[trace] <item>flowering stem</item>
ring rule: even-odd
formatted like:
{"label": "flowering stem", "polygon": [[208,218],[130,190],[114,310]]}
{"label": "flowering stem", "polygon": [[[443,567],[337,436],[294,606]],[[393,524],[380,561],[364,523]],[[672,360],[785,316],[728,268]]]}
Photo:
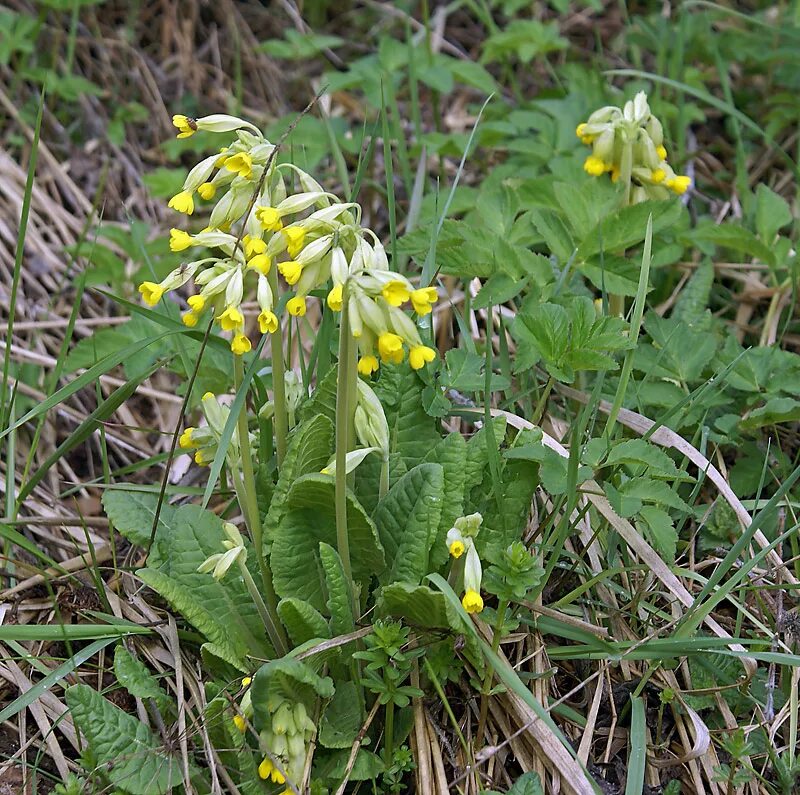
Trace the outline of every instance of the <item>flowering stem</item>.
{"label": "flowering stem", "polygon": [[258,589],[256,584],[251,575],[245,561],[240,558],[239,563],[240,569],[244,582],[265,626],[268,635],[275,649],[278,656],[283,656],[288,652],[283,636],[281,625],[276,623],[273,618]]}
{"label": "flowering stem", "polygon": [[[493,674],[493,668],[487,665],[487,670],[485,676],[481,693],[481,697],[478,730],[476,736],[479,743],[483,743],[483,737],[486,725],[488,714],[488,697],[491,686]],[[502,634],[502,630],[508,605],[508,600],[500,600],[497,611],[491,647],[493,653],[497,654]]]}
{"label": "flowering stem", "polygon": [[379,489],[379,500],[384,498],[388,492],[389,488],[389,460],[386,456],[382,461],[381,465]]}
{"label": "flowering stem", "polygon": [[385,727],[384,750],[384,762],[387,769],[391,766],[393,753],[394,715],[394,701],[390,700],[385,707]]}
{"label": "flowering stem", "polygon": [[350,332],[348,316],[348,302],[345,294],[341,313],[337,384],[335,441],[336,446],[335,459],[336,470],[335,479],[335,505],[337,540],[337,546],[344,572],[351,589],[351,600],[354,604],[352,597],[353,582],[349,548],[349,539],[347,523],[347,492],[346,455],[348,451],[352,409],[349,398],[350,370],[352,366],[352,337]]}
{"label": "flowering stem", "polygon": [[[288,430],[288,424],[284,372],[284,363],[281,331],[280,326],[270,337],[272,365],[274,407],[274,422],[276,441],[276,451],[278,467],[280,468],[285,456],[287,444]],[[278,285],[276,269],[271,267],[267,276],[275,301],[278,297]]]}
{"label": "flowering stem", "polygon": [[[287,650],[287,641],[277,614],[277,599],[272,583],[272,576],[263,549],[263,538],[261,520],[258,506],[252,455],[250,447],[246,405],[244,401],[237,420],[237,426],[242,465],[241,486],[243,493],[243,503],[242,507],[254,546],[262,578],[264,594],[266,601],[266,608],[273,628],[276,633],[276,638],[270,637],[279,655],[283,656]],[[241,357],[234,355],[234,383],[237,391],[243,387],[243,363]]]}
{"label": "flowering stem", "polygon": [[554,383],[554,378],[550,375],[533,413],[532,424],[537,425],[540,423],[545,411],[548,398],[552,390]]}
{"label": "flowering stem", "polygon": [[624,317],[625,311],[625,298],[623,295],[613,294],[609,294],[609,314],[611,317],[615,316]]}

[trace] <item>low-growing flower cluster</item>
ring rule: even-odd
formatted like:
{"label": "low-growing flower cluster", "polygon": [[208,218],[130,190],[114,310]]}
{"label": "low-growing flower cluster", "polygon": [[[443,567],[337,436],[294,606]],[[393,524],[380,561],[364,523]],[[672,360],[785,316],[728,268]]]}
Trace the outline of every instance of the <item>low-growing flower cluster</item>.
{"label": "low-growing flower cluster", "polygon": [[180,192],[169,201],[170,208],[191,216],[195,210],[195,195],[203,201],[215,201],[207,227],[196,235],[177,228],[171,229],[170,248],[175,252],[200,248],[217,252],[184,263],[159,282],[144,282],[139,289],[144,301],[153,307],[167,294],[193,281],[196,292],[188,298],[183,323],[194,328],[208,309],[223,332],[231,332],[231,351],[240,356],[252,349],[245,302],[255,298],[259,312],[255,319],[262,335],[278,331],[276,280],[271,270],[275,266],[294,293],[284,305],[290,316],[305,316],[310,293],[330,285],[326,303],[333,312],[341,312],[347,302],[350,334],[358,340],[360,374],[369,375],[377,370],[380,362],[400,363],[407,356],[411,367],[418,370],[436,358],[435,350],[424,343],[412,318],[399,307],[408,303],[418,315],[427,315],[438,296],[435,287],[416,287],[406,278],[390,269],[383,245],[373,231],[362,226],[360,205],[342,201],[327,191],[306,172],[290,163],[275,163],[275,148],[255,126],[233,116],[217,114],[194,120],[180,114],[172,117],[180,138],[191,136],[198,130],[236,134],[236,138],[216,154],[202,160],[189,173]]}
{"label": "low-growing flower cluster", "polygon": [[477,613],[483,610],[484,604],[481,596],[482,566],[474,541],[477,536],[484,518],[479,512],[455,519],[454,525],[448,532],[446,538],[449,553],[456,561],[465,555],[463,577],[465,594],[462,599],[462,604],[467,613]]}
{"label": "low-growing flower cluster", "polygon": [[612,181],[624,184],[628,202],[634,204],[650,199],[667,199],[671,193],[684,194],[691,185],[691,177],[676,174],[667,161],[667,151],[664,145],[662,124],[651,112],[645,92],[639,92],[632,101],[628,101],[622,109],[615,106],[605,106],[592,113],[586,122],[578,125],[576,133],[583,143],[592,147],[592,153],[584,161],[584,170],[595,177],[609,172]]}

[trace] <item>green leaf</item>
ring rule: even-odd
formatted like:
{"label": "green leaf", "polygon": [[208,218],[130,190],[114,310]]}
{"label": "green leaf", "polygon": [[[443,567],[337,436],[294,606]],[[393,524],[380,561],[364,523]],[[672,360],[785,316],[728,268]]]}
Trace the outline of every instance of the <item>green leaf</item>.
{"label": "green leaf", "polygon": [[454,348],[448,351],[445,355],[447,369],[446,384],[448,388],[466,392],[474,392],[485,389],[485,377],[483,370],[485,360],[483,356],[461,349]]}
{"label": "green leaf", "polygon": [[639,521],[635,522],[638,530],[649,539],[658,553],[664,558],[667,563],[672,563],[675,559],[678,536],[671,517],[663,510],[654,506],[642,506],[639,515]]}
{"label": "green leaf", "polygon": [[[102,500],[103,507],[107,516],[116,529],[133,543],[141,547],[148,547],[157,503],[155,495],[150,493],[126,490],[120,487],[108,489],[103,493]],[[168,533],[173,524],[176,508],[164,501],[161,508],[157,533]]]}
{"label": "green leaf", "polygon": [[67,704],[75,724],[85,736],[93,755],[106,773],[113,784],[122,788],[131,795],[165,795],[182,784],[181,759],[166,754],[160,741],[138,717],[127,713],[112,704],[88,685],[78,684],[67,689],[65,695]]}
{"label": "green leaf", "polygon": [[[248,655],[269,656],[270,650],[265,639],[262,622],[241,578],[231,574],[221,584],[208,574],[198,574],[197,567],[210,556],[223,550],[222,543],[225,538],[221,520],[214,514],[195,505],[184,505],[176,509],[166,505],[162,510],[154,542],[147,560],[148,567],[137,572],[142,581],[160,594],[210,641],[213,652],[242,671],[250,670],[245,661]],[[103,500],[119,531],[136,539],[148,538],[157,500],[157,496],[119,490],[105,492]]]}
{"label": "green leaf", "polygon": [[756,192],[756,229],[761,240],[767,246],[772,244],[779,229],[790,224],[793,219],[792,213],[786,200],[772,190],[764,183],[759,183]]}
{"label": "green leaf", "polygon": [[317,384],[312,395],[302,404],[299,414],[301,422],[306,422],[320,415],[327,417],[331,423],[335,423],[336,409],[336,399],[338,367],[334,365]]}
{"label": "green leaf", "polygon": [[278,607],[278,613],[293,643],[297,646],[301,645],[312,639],[322,639],[330,637],[328,625],[324,617],[314,607],[304,600],[290,597],[279,602]]}
{"label": "green leaf", "polygon": [[281,468],[267,515],[264,520],[265,542],[271,541],[287,510],[287,497],[292,486],[301,476],[311,473],[318,473],[327,463],[331,455],[333,443],[333,425],[327,417],[321,414],[301,423],[290,435],[286,455]]}
{"label": "green leaf", "polygon": [[728,249],[757,258],[766,263],[773,263],[774,257],[771,250],[751,232],[738,224],[728,223],[717,225],[710,223],[699,224],[697,228],[690,233],[689,237],[692,241],[710,243],[719,248]]}
{"label": "green leaf", "polygon": [[566,306],[550,303],[539,304],[517,315],[512,326],[512,333],[520,344],[515,365],[515,371],[526,370],[542,360],[547,371],[555,379],[569,383],[574,380],[578,371],[617,369],[618,365],[610,354],[629,347],[630,343],[624,333],[625,322],[619,317],[599,316],[591,299],[584,297],[570,299]]}
{"label": "green leaf", "polygon": [[443,594],[432,590],[427,586],[398,582],[385,586],[381,589],[376,611],[379,615],[400,618],[412,626],[425,629],[448,628],[450,624]]}
{"label": "green leaf", "polygon": [[449,556],[445,540],[447,533],[457,518],[463,514],[465,485],[466,481],[467,451],[466,441],[460,432],[454,431],[438,443],[425,457],[424,462],[441,464],[443,470],[445,487],[442,494],[442,505],[438,531],[431,547],[430,556],[431,567],[437,569],[445,563]]}
{"label": "green leaf", "polygon": [[[334,481],[330,476],[310,474],[301,477],[294,483],[287,497],[286,513],[280,525],[275,529],[270,559],[276,592],[283,598],[294,596],[306,600],[318,610],[325,609],[323,590],[323,573],[319,549],[320,542],[336,546],[336,526],[334,506]],[[385,568],[384,555],[375,526],[353,495],[347,494],[347,518],[353,574],[356,580],[367,582],[374,576],[380,576]]]}
{"label": "green leaf", "polygon": [[320,543],[319,550],[327,592],[327,606],[330,617],[330,629],[333,636],[346,635],[355,629],[355,621],[352,610],[350,594],[350,586],[346,578],[339,554],[333,547],[325,543]]}
{"label": "green leaf", "polygon": [[681,321],[691,328],[697,331],[707,331],[711,326],[712,317],[708,305],[714,280],[714,269],[713,262],[708,258],[704,258],[699,265],[681,292],[677,300],[671,316],[675,320]]}
{"label": "green leaf", "polygon": [[331,749],[350,749],[358,736],[362,723],[358,693],[356,684],[351,681],[345,681],[337,685],[335,694],[325,709],[320,722],[319,742],[323,747]]}
{"label": "green leaf", "polygon": [[764,405],[751,411],[740,423],[741,428],[752,429],[782,423],[797,422],[800,418],[800,401],[785,397],[770,398]]}
{"label": "green leaf", "polygon": [[633,205],[623,207],[602,219],[592,231],[588,233],[579,246],[577,257],[584,260],[602,251],[613,254],[641,243],[645,237],[648,219],[652,214],[654,235],[676,223],[682,212],[682,205],[677,199],[666,201],[647,201]]}
{"label": "green leaf", "polygon": [[528,211],[527,216],[552,253],[562,262],[566,263],[572,256],[576,247],[572,237],[559,213],[542,208],[534,208]]}
{"label": "green leaf", "polygon": [[457,81],[475,88],[487,95],[494,93],[497,89],[497,85],[491,74],[480,64],[475,61],[437,54],[437,59],[444,62]]}
{"label": "green leaf", "polygon": [[543,791],[539,775],[533,772],[528,772],[519,777],[508,792],[508,795],[543,795]]}
{"label": "green leaf", "polygon": [[560,36],[557,22],[543,23],[537,20],[527,19],[514,19],[503,28],[491,33],[485,41],[481,60],[485,63],[504,61],[513,55],[526,65],[536,57],[564,49],[568,46],[568,41]]}
{"label": "green leaf", "polygon": [[155,677],[142,662],[133,656],[121,643],[116,647],[114,657],[114,671],[118,681],[133,697],[144,699],[153,699],[162,710],[170,705],[171,701]]}
{"label": "green leaf", "polygon": [[657,480],[644,476],[629,479],[620,486],[619,491],[626,496],[687,512],[692,509],[671,487],[667,481]]}
{"label": "green leaf", "polygon": [[[377,778],[384,770],[384,763],[377,755],[361,747],[356,757],[355,763],[349,774],[349,781],[365,781]],[[348,766],[350,750],[342,750],[326,758],[324,763],[320,766],[319,775],[321,779],[328,779],[338,782],[342,779]]]}
{"label": "green leaf", "polygon": [[405,363],[398,366],[381,366],[379,378],[373,387],[384,408],[390,433],[390,450],[400,452],[408,469],[419,463],[431,448],[437,444],[441,437],[437,429],[439,423],[427,415],[422,404],[423,384],[419,376]]}
{"label": "green leaf", "polygon": [[602,466],[613,466],[622,464],[633,465],[642,465],[646,467],[648,475],[655,477],[692,479],[680,471],[672,460],[663,450],[643,439],[638,438],[615,443]]}
{"label": "green leaf", "polygon": [[663,318],[651,311],[646,315],[645,326],[652,340],[652,346],[639,344],[634,355],[634,366],[649,376],[687,382],[700,378],[704,369],[713,359],[717,346],[717,340],[713,334],[701,333],[676,318]]}
{"label": "green leaf", "polygon": [[390,570],[387,576],[389,582],[401,581],[417,584],[429,570],[428,563],[429,553],[437,532],[441,515],[444,483],[443,468],[438,464],[424,462],[408,472],[393,485],[384,499],[379,502],[374,518]]}

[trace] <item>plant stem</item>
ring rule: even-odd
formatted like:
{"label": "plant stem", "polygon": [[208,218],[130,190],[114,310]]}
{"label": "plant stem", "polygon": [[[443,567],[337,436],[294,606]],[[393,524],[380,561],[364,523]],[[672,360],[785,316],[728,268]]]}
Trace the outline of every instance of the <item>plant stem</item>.
{"label": "plant stem", "polygon": [[[488,665],[485,676],[481,693],[481,697],[478,730],[476,736],[478,742],[483,743],[483,736],[485,731],[488,714],[488,697],[491,686],[494,670]],[[491,647],[493,652],[496,654],[499,648],[505,616],[508,605],[508,600],[501,600],[498,605]]]}
{"label": "plant stem", "polygon": [[[275,333],[270,335],[274,408],[274,425],[275,429],[277,462],[279,469],[283,461],[286,453],[288,433],[288,423],[285,385],[284,362],[280,321],[279,326]],[[268,280],[275,301],[278,297],[278,285],[276,268],[272,267],[268,274]]]}
{"label": "plant stem", "polygon": [[344,572],[350,586],[351,598],[355,615],[355,601],[353,597],[353,582],[349,548],[349,539],[347,523],[347,489],[346,456],[349,445],[351,418],[353,406],[350,406],[349,391],[352,339],[349,328],[347,292],[346,285],[341,315],[336,405],[335,450],[335,504],[337,547],[341,559]]}
{"label": "plant stem", "polygon": [[549,376],[543,391],[535,408],[532,420],[531,419],[532,424],[537,425],[539,424],[545,411],[548,398],[554,384],[554,378]]}
{"label": "plant stem", "polygon": [[[273,588],[271,572],[264,554],[262,526],[258,505],[251,449],[250,448],[246,401],[244,401],[237,420],[237,426],[242,466],[240,485],[244,503],[242,507],[254,546],[263,584],[264,594],[270,619],[276,630],[278,643],[272,640],[276,650],[282,657],[288,649],[288,643],[277,613],[277,598]],[[243,363],[241,357],[234,355],[234,383],[237,391],[243,387]]]}
{"label": "plant stem", "polygon": [[240,560],[239,563],[242,576],[249,593],[255,604],[266,629],[268,635],[276,651],[279,656],[284,656],[287,652],[282,635],[282,628],[280,624],[276,624],[258,589],[256,584],[251,575],[245,561]]}
{"label": "plant stem", "polygon": [[385,707],[385,727],[384,750],[384,761],[387,769],[391,766],[393,753],[394,713],[394,702],[390,700]]}
{"label": "plant stem", "polygon": [[389,491],[389,461],[388,457],[382,460],[380,473],[379,496],[379,500],[383,499]]}

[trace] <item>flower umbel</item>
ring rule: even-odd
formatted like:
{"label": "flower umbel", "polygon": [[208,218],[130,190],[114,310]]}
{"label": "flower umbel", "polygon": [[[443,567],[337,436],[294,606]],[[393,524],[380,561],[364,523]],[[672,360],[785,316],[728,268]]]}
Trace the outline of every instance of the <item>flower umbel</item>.
{"label": "flower umbel", "polygon": [[663,144],[663,129],[659,120],[651,113],[645,92],[639,92],[632,101],[627,102],[623,108],[607,106],[595,111],[586,122],[578,125],[576,133],[583,143],[592,147],[592,154],[584,160],[583,168],[589,174],[597,177],[609,172],[614,183],[621,182],[624,187],[627,203],[634,204],[650,199],[661,200],[668,198],[671,192],[680,195],[685,193],[691,185],[690,177],[676,174],[667,162],[667,151]]}

